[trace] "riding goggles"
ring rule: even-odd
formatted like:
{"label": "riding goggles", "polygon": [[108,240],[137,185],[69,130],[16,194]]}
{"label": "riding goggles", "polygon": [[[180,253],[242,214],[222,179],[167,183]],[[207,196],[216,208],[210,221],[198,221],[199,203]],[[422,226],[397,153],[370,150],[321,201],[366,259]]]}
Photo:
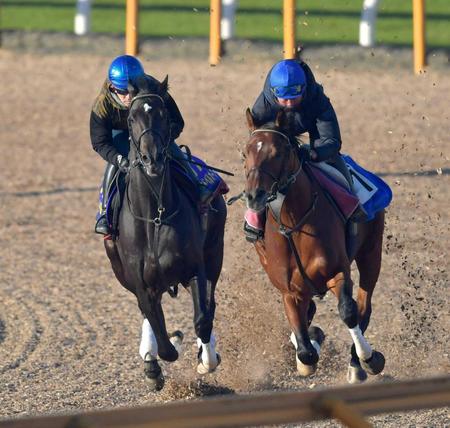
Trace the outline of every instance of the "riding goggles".
{"label": "riding goggles", "polygon": [[302,95],[303,95],[304,91],[305,91],[306,87],[305,85],[297,84],[298,85],[284,86],[276,86],[271,88],[272,91],[277,98],[285,99],[289,99],[296,98]]}
{"label": "riding goggles", "polygon": [[119,95],[125,96],[129,94],[128,90],[125,90],[119,89],[111,85],[110,90],[113,92]]}

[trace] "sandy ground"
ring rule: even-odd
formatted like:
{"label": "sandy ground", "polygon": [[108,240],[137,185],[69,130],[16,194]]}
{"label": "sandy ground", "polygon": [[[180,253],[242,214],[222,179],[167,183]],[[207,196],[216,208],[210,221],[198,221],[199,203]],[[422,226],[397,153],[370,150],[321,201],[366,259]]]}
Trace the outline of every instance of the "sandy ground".
{"label": "sandy ground", "polygon": [[[0,127],[1,131],[0,238],[0,418],[149,404],[216,394],[307,388],[344,384],[349,356],[350,336],[337,314],[335,298],[331,295],[319,302],[315,321],[327,334],[317,374],[305,380],[296,375],[294,353],[288,341],[289,331],[280,300],[262,270],[252,246],[245,242],[241,229],[244,206],[238,203],[229,208],[224,266],[217,293],[216,333],[223,363],[216,373],[200,380],[195,373],[195,345],[190,297],[183,291],[177,300],[166,298],[165,308],[170,329],[181,328],[186,334],[184,355],[176,364],[163,364],[167,387],[159,394],[148,392],[138,351],[141,319],[134,297],[117,283],[105,255],[101,238],[92,232],[104,162],[90,148],[88,122],[91,104],[106,72],[110,57],[93,54],[68,54],[48,55],[4,50],[0,52]],[[416,78],[408,68],[372,70],[368,68],[335,67],[331,61],[311,64],[318,80],[322,82],[337,111],[344,140],[344,150],[370,170],[381,173],[394,190],[394,200],[387,213],[383,269],[375,294],[372,319],[367,335],[372,344],[386,355],[386,370],[369,382],[449,373],[449,261],[449,107],[450,77],[447,71],[432,71]],[[159,78],[170,75],[171,90],[185,118],[186,128],[178,142],[189,145],[193,151],[212,164],[237,173],[229,182],[232,195],[243,189],[243,177],[238,148],[247,137],[243,110],[254,101],[273,59],[245,58],[237,62],[227,61],[214,69],[196,58],[152,61],[142,58],[147,71]],[[377,427],[438,427],[450,424],[446,409],[371,417]],[[337,426],[332,422],[304,426]]]}

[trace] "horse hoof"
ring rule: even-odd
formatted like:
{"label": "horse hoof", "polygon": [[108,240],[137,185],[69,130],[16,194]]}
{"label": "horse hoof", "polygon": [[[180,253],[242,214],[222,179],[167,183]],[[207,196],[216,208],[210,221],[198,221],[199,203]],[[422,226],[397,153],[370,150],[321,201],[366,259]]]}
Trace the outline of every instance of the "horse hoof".
{"label": "horse hoof", "polygon": [[300,361],[297,358],[297,368],[298,372],[302,377],[306,377],[310,376],[315,373],[315,372],[317,369],[317,364],[309,365],[304,364]]}
{"label": "horse hoof", "polygon": [[163,377],[162,372],[158,377],[154,378],[147,377],[146,380],[150,390],[153,392],[157,392],[162,390],[164,386],[165,382],[164,375]]}
{"label": "horse hoof", "polygon": [[159,391],[163,388],[165,381],[162,371],[156,359],[155,360],[145,361],[144,364],[144,371],[148,385],[152,391]]}
{"label": "horse hoof", "polygon": [[373,351],[372,356],[367,360],[366,361],[360,360],[360,363],[363,369],[370,374],[373,375],[379,374],[384,368],[385,364],[385,359],[382,353],[377,351]]}
{"label": "horse hoof", "polygon": [[181,331],[177,330],[175,331],[169,335],[169,339],[172,344],[175,348],[179,355],[180,354],[181,354],[182,349],[182,345],[184,337],[184,335]]}
{"label": "horse hoof", "polygon": [[213,366],[206,367],[200,357],[198,365],[197,368],[197,373],[201,375],[203,375],[214,372],[220,364],[221,363],[221,359],[220,354],[216,353],[217,360],[217,364]]}
{"label": "horse hoof", "polygon": [[348,368],[347,377],[347,379],[348,383],[352,384],[356,384],[364,382],[367,378],[367,373],[363,370],[361,366],[357,365],[354,365],[350,364]]}

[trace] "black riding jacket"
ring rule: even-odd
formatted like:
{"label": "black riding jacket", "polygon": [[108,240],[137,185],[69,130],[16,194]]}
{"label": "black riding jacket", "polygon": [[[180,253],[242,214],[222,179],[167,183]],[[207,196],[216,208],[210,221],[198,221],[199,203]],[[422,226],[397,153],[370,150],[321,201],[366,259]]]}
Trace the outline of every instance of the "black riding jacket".
{"label": "black riding jacket", "polygon": [[[128,108],[117,101],[109,89],[112,82],[106,79],[99,94],[95,100],[92,109],[90,119],[90,136],[93,149],[104,159],[110,163],[115,163],[119,153],[113,142],[112,130],[128,130],[127,120],[128,116]],[[180,135],[184,127],[184,121],[180,112],[173,98],[169,94],[165,100],[166,105],[170,118],[171,138],[176,139]],[[153,77],[146,75],[153,86],[159,82]]]}
{"label": "black riding jacket", "polygon": [[[334,110],[328,97],[324,94],[323,87],[315,81],[314,75],[308,66],[304,62],[299,62],[305,73],[306,77],[307,85],[305,94],[300,106],[295,108],[294,113],[294,131],[297,136],[306,132],[310,133],[309,134],[311,148],[314,148],[318,156],[317,161],[322,161],[334,158],[338,153],[341,147],[341,139],[338,121]],[[275,120],[277,114],[282,108],[278,103],[276,97],[271,90],[270,85],[270,71],[265,82],[263,91],[258,97],[252,109],[252,113],[257,123],[264,123]]]}

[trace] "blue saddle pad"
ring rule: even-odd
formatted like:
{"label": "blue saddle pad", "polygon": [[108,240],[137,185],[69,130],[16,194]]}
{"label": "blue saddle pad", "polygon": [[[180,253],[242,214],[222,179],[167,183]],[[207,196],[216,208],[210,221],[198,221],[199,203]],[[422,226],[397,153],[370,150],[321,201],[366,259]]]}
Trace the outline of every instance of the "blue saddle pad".
{"label": "blue saddle pad", "polygon": [[392,199],[392,191],[387,183],[375,174],[363,168],[359,165],[348,155],[343,154],[342,157],[346,163],[353,178],[355,190],[361,202],[369,217],[368,220],[372,220],[375,216],[375,214],[388,206]]}
{"label": "blue saddle pad", "polygon": [[[196,163],[190,163],[191,168],[195,174],[197,178],[197,183],[192,183],[197,186],[199,184],[209,193],[213,194],[221,183],[222,179],[219,174],[214,171],[209,169],[204,161],[199,158],[195,156],[191,155],[192,160]],[[184,170],[178,163],[174,162],[172,165],[187,178],[192,182],[191,176],[187,174]]]}

